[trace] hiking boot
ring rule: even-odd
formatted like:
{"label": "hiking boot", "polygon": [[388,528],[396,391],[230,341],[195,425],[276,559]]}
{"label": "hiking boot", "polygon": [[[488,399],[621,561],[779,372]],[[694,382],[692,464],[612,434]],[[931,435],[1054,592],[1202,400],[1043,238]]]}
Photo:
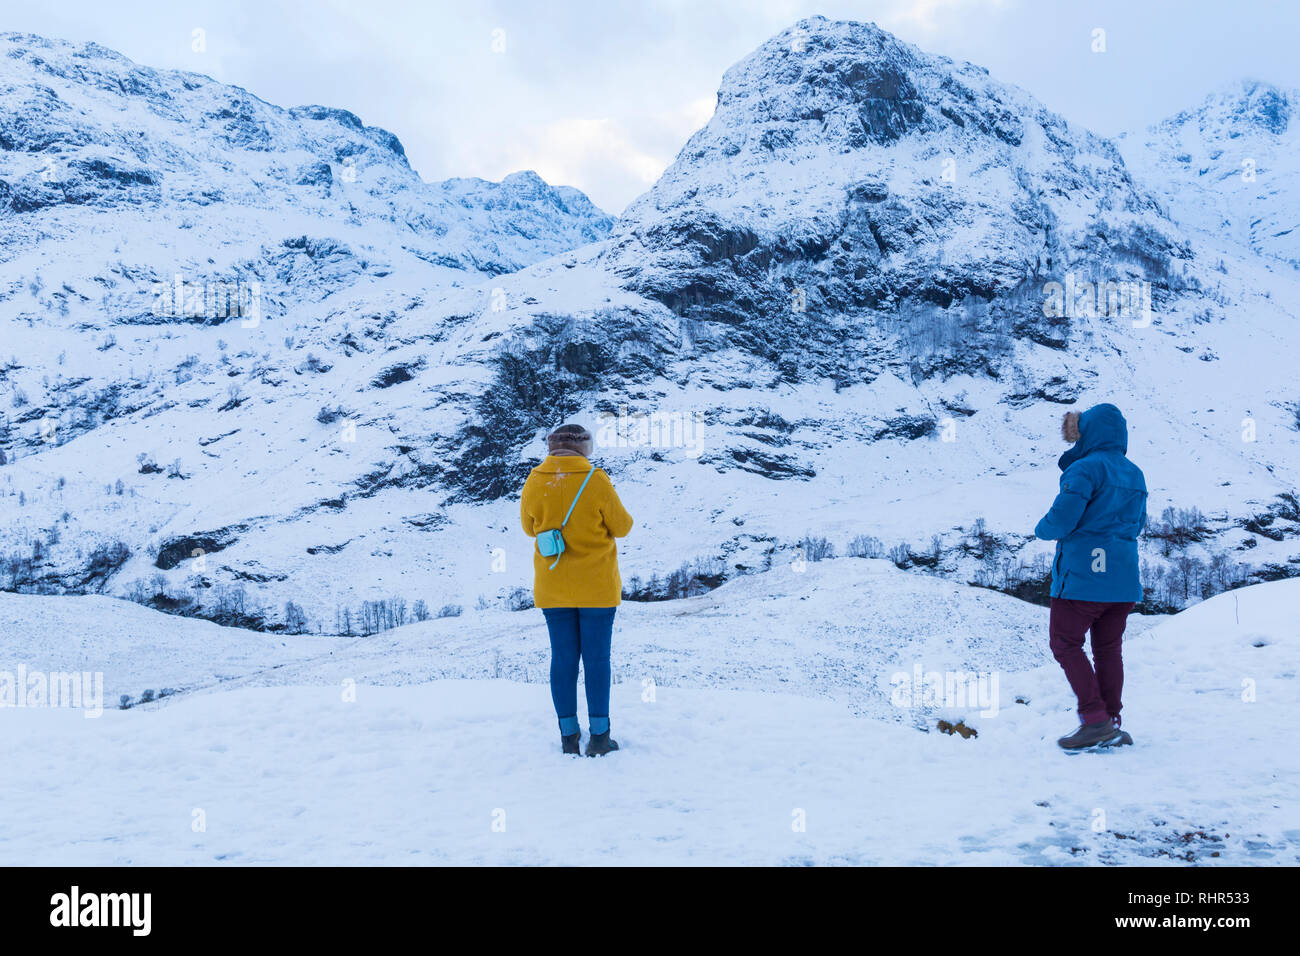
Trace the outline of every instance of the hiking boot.
{"label": "hiking boot", "polygon": [[607,729],[604,733],[591,734],[586,749],[586,756],[591,757],[601,756],[619,749],[619,744],[610,737],[610,733]]}
{"label": "hiking boot", "polygon": [[562,753],[567,754],[580,755],[580,731],[567,735],[562,735]]}
{"label": "hiking boot", "polygon": [[1091,747],[1110,742],[1124,732],[1118,730],[1111,719],[1106,719],[1090,723],[1081,724],[1074,733],[1058,739],[1058,745],[1067,750],[1073,750]]}
{"label": "hiking boot", "polygon": [[1119,716],[1113,716],[1111,719],[1113,726],[1118,735],[1106,745],[1112,746],[1133,745],[1133,738],[1125,731],[1121,729],[1121,722]]}

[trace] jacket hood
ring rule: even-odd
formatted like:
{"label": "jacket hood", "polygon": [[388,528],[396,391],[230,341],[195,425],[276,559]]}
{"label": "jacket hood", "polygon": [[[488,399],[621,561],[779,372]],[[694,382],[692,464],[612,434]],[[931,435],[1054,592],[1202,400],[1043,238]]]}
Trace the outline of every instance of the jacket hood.
{"label": "jacket hood", "polygon": [[1127,423],[1118,407],[1109,403],[1096,405],[1081,413],[1078,420],[1079,440],[1059,458],[1058,465],[1062,472],[1075,462],[1094,451],[1114,450],[1126,455],[1127,449]]}

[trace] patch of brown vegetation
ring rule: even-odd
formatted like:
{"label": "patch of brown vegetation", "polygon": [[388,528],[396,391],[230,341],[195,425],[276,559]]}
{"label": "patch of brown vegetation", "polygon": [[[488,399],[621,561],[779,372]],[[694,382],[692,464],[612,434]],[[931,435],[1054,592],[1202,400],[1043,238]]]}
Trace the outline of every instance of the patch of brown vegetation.
{"label": "patch of brown vegetation", "polygon": [[966,725],[962,720],[954,724],[940,718],[937,724],[937,729],[947,734],[951,735],[955,733],[961,736],[965,739],[978,736],[977,730]]}

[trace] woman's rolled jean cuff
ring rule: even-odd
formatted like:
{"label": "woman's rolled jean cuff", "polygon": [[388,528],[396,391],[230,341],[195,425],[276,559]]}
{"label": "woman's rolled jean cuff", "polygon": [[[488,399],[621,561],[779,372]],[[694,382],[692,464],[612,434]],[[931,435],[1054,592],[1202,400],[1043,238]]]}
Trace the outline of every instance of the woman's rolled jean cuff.
{"label": "woman's rolled jean cuff", "polygon": [[589,715],[590,731],[593,735],[605,733],[609,731],[609,716],[601,716]]}
{"label": "woman's rolled jean cuff", "polygon": [[[558,722],[561,734],[564,736],[569,736],[573,734],[578,733],[580,729],[577,717],[576,716],[570,716],[558,718]],[[606,723],[608,722],[606,717]]]}

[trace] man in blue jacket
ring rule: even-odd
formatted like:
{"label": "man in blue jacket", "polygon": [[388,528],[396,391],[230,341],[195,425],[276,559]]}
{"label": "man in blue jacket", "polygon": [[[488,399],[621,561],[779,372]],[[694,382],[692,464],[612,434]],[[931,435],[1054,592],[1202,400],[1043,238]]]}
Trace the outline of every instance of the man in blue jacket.
{"label": "man in blue jacket", "polygon": [[[1060,458],[1060,490],[1049,512],[1038,522],[1034,532],[1037,538],[1057,541],[1051,584],[1050,646],[1077,698],[1080,727],[1057,743],[1066,749],[1133,743],[1131,737],[1119,728],[1123,671],[1121,645],[1127,617],[1143,594],[1140,581],[1137,539],[1145,525],[1147,490],[1142,471],[1127,459],[1127,423],[1117,406],[1101,403],[1082,413],[1066,413],[1062,428],[1063,437],[1074,444]],[[1091,665],[1082,647],[1090,629],[1093,658]]]}

